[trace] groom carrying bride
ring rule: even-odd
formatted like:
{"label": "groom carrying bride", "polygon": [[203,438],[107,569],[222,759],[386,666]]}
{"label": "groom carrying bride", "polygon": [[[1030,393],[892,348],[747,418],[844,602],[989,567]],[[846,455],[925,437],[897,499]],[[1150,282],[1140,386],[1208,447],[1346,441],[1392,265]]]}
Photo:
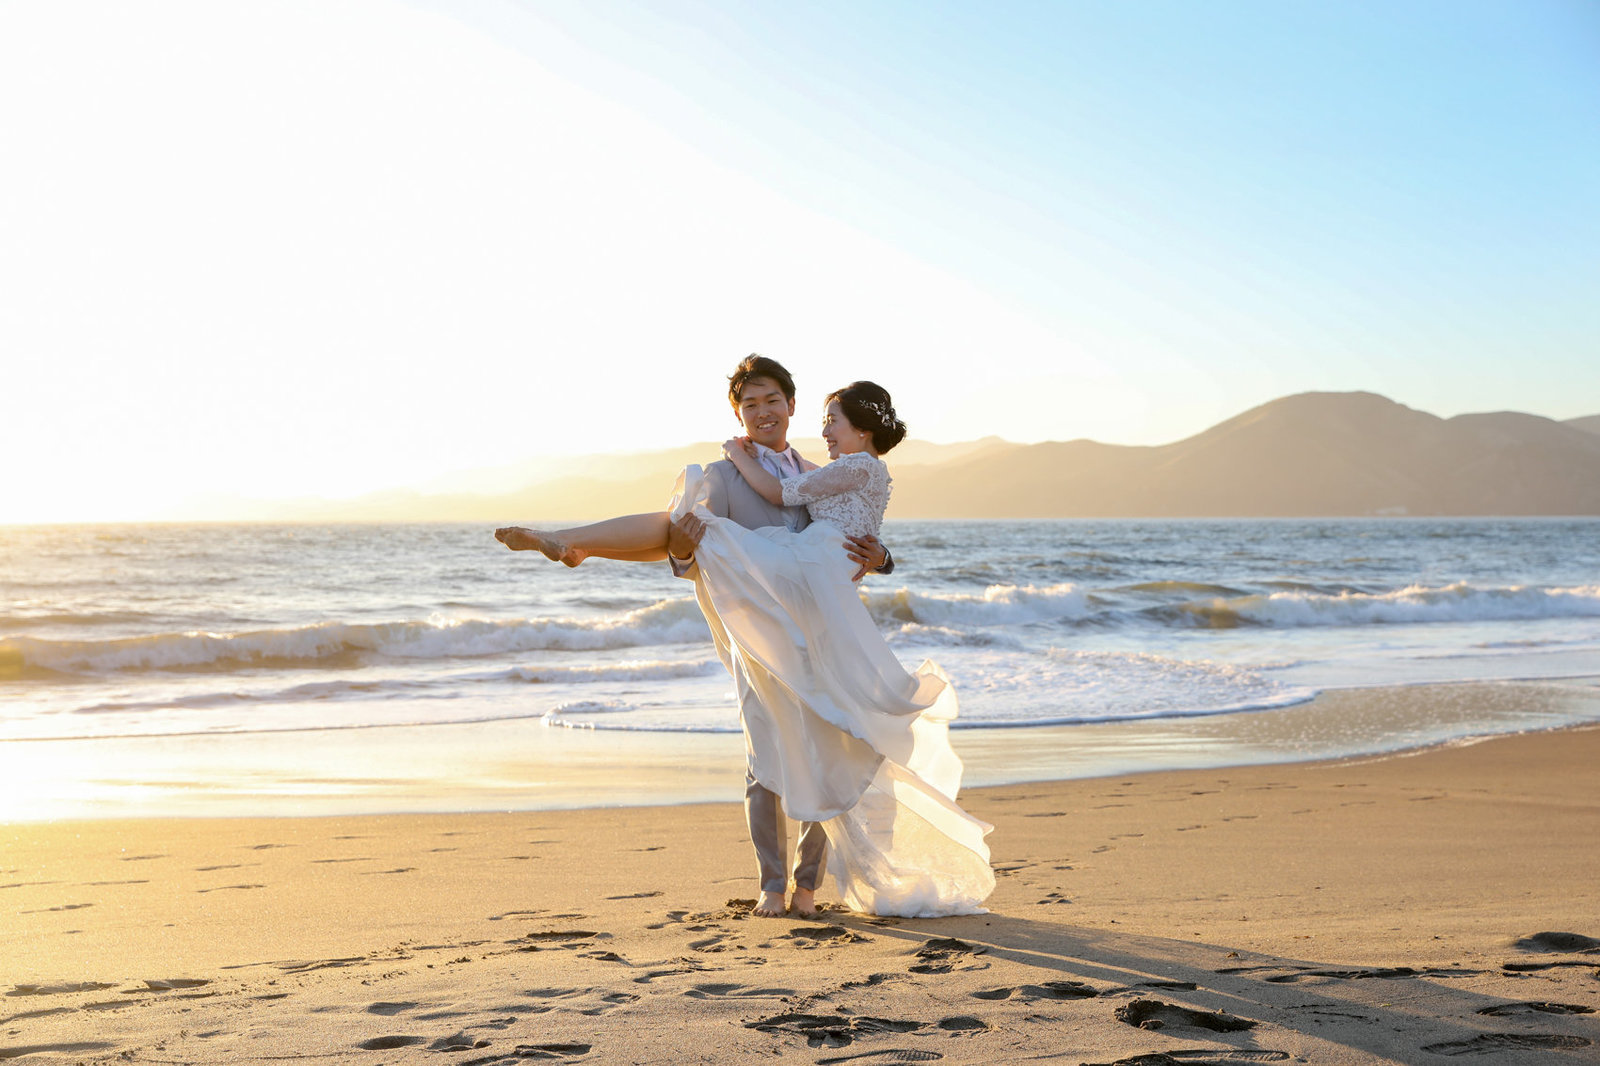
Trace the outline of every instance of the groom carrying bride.
{"label": "groom carrying bride", "polygon": [[[870,567],[888,571],[888,554],[878,540],[893,480],[881,457],[906,437],[889,391],[871,381],[855,381],[826,396],[822,432],[831,461],[819,468],[795,454],[786,439],[795,399],[792,379],[778,363],[753,355],[730,378],[730,401],[747,434],[724,443],[725,463],[686,467],[669,510],[621,516],[558,531],[503,527],[495,535],[508,546],[575,567],[591,556],[640,561],[670,557],[678,574],[691,578],[721,659],[734,678],[747,752],[747,812],[763,885],[757,914],[816,914],[815,891],[827,856],[844,905],[864,913],[918,917],[978,913],[995,884],[984,837],[993,829],[957,804],[963,765],[949,742],[949,727],[960,713],[954,686],[937,664],[926,660],[912,673],[899,661],[859,596],[856,582]],[[785,813],[803,824],[792,897],[787,901]]]}
{"label": "groom carrying bride", "polygon": [[[760,895],[753,913],[762,916],[781,916],[788,908],[804,917],[816,914],[814,895],[824,873],[826,838],[820,823],[803,823],[793,866],[794,893],[788,905],[784,900],[790,877],[787,871],[787,824],[777,795],[757,782],[747,770],[745,808],[760,875]],[[755,443],[759,464],[781,480],[814,467],[787,443],[787,432],[795,407],[795,388],[791,374],[775,360],[753,354],[741,361],[729,380],[729,400],[748,437]],[[809,520],[805,506],[780,507],[766,501],[743,477],[732,462],[725,459],[709,465],[704,472],[709,486],[708,511],[750,529],[779,526],[798,532]],[[669,528],[667,551],[675,575],[694,578],[694,552],[705,531],[705,523],[692,511]],[[886,574],[894,568],[889,552],[874,535],[847,537],[841,547],[860,568],[858,577],[870,570]],[[735,659],[733,673],[742,719],[761,720],[759,698]]]}

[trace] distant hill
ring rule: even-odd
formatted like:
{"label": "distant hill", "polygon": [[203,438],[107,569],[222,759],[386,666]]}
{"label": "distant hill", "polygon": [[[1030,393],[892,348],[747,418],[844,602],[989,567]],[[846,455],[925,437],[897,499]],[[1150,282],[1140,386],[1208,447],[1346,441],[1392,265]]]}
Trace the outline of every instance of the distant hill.
{"label": "distant hill", "polygon": [[1593,433],[1600,434],[1600,415],[1593,415],[1566,420],[1562,424]]}
{"label": "distant hill", "polygon": [[[1117,446],[1082,440],[1021,445],[992,437],[948,446],[909,440],[888,456],[894,479],[891,518],[1165,517],[1427,515],[1600,515],[1600,415],[1561,422],[1510,411],[1439,418],[1371,393],[1303,393],[1263,404],[1185,440],[1154,447]],[[384,492],[354,500],[259,503],[229,508],[234,516],[337,520],[468,520],[501,523],[562,522],[663,508],[681,466],[720,458],[720,443],[709,442],[653,453],[562,460],[559,475],[539,477],[536,463],[509,468],[529,478],[523,489],[499,494]],[[802,453],[821,461],[826,453],[819,440],[795,440]]]}
{"label": "distant hill", "polygon": [[1000,457],[943,465],[933,477],[897,478],[893,513],[901,517],[1095,517],[1600,514],[1600,435],[1542,417],[1509,412],[1438,418],[1370,393],[1307,393],[1272,401],[1185,440],[1158,447],[1115,447],[1085,440],[1020,446]]}

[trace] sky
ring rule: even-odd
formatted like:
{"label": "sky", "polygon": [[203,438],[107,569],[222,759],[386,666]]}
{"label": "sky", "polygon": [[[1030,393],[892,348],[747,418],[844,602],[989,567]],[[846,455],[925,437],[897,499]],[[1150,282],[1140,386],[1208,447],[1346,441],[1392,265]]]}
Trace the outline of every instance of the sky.
{"label": "sky", "polygon": [[0,0],[0,457],[0,522],[125,521],[193,512],[196,497],[341,497],[406,485],[446,490],[480,468],[723,439],[734,432],[725,376],[752,350],[783,361],[800,385],[795,435],[812,435],[826,391],[860,377],[884,384],[917,438],[1166,444],[1283,394],[1367,389],[1436,415],[1512,409],[1563,419],[1600,412],[1600,8],[1590,0],[937,2],[310,0],[231,2]]}

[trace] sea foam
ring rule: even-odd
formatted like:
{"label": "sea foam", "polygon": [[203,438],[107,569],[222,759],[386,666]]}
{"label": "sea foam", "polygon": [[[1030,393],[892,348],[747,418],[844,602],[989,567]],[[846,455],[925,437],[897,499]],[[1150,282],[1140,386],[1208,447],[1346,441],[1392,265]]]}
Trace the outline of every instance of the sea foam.
{"label": "sea foam", "polygon": [[309,626],[230,633],[185,632],[93,641],[60,641],[23,637],[0,641],[0,657],[12,656],[26,666],[67,673],[111,673],[124,671],[350,667],[375,657],[430,660],[479,657],[527,651],[584,651],[709,642],[709,633],[697,605],[691,599],[673,599],[619,615],[599,619],[541,618],[508,620],[446,619],[384,623],[329,622]]}
{"label": "sea foam", "polygon": [[1345,626],[1493,621],[1526,621],[1550,618],[1600,617],[1600,586],[1549,588],[1531,586],[1475,587],[1463,581],[1440,587],[1417,585],[1382,593],[1342,592],[1336,595],[1291,591],[1186,604],[1180,610],[1191,624],[1225,627],[1242,624],[1276,627]]}

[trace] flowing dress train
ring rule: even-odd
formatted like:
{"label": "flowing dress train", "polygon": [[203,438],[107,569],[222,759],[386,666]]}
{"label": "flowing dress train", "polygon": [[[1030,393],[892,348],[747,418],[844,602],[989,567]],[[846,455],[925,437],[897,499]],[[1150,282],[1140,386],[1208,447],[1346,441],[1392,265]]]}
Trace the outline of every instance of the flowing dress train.
{"label": "flowing dress train", "polygon": [[963,767],[948,741],[949,724],[957,715],[956,692],[943,672],[930,661],[909,674],[886,644],[860,598],[840,528],[817,517],[799,534],[780,528],[748,529],[704,511],[705,483],[700,467],[690,466],[681,477],[671,508],[676,518],[697,507],[708,528],[697,550],[696,592],[723,662],[736,681],[759,697],[745,702],[744,726],[751,771],[760,783],[778,795],[789,818],[822,823],[830,844],[829,866],[843,902],[860,912],[915,917],[978,913],[995,884],[984,837],[993,829],[955,804]]}

